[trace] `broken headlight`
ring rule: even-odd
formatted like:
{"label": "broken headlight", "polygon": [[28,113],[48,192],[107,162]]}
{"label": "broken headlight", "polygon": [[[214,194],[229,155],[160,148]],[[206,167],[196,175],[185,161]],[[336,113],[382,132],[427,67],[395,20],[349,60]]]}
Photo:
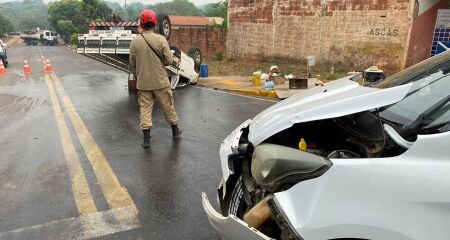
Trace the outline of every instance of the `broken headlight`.
{"label": "broken headlight", "polygon": [[295,184],[302,181],[318,177],[325,173],[332,165],[331,161],[323,157],[295,149],[279,145],[269,144],[261,144],[256,147],[253,153],[251,168],[252,175],[258,185],[265,190],[272,192],[288,189]]}

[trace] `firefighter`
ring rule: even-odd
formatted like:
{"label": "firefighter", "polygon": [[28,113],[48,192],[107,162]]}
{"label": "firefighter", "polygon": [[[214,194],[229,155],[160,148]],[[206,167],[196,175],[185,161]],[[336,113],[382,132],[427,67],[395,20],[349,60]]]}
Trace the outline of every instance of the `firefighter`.
{"label": "firefighter", "polygon": [[130,55],[129,59],[132,71],[136,74],[137,78],[138,100],[140,108],[140,126],[143,131],[143,140],[142,145],[145,149],[150,147],[150,130],[152,127],[152,112],[154,103],[156,100],[161,104],[167,122],[171,125],[173,138],[176,140],[180,138],[182,132],[178,126],[178,118],[175,109],[173,95],[165,66],[172,65],[173,57],[168,42],[162,35],[155,33],[155,28],[157,21],[157,14],[151,10],[145,10],[140,13],[140,25],[143,31],[142,33],[133,39],[130,48]]}

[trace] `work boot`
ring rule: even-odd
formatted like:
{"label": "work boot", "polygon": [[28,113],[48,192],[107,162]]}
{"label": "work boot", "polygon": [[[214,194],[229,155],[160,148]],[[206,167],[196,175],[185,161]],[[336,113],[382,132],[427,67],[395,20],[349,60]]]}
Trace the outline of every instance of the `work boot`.
{"label": "work boot", "polygon": [[172,125],[171,126],[173,135],[173,139],[177,140],[180,139],[182,132],[182,130],[178,128],[178,125],[176,124]]}
{"label": "work boot", "polygon": [[150,133],[150,129],[143,129],[143,138],[142,147],[145,148],[149,148],[150,146],[150,137],[151,139]]}

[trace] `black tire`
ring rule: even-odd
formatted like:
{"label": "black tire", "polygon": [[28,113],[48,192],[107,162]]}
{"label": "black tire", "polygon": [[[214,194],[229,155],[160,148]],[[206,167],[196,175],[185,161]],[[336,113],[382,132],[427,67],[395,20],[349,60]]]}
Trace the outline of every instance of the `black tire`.
{"label": "black tire", "polygon": [[[244,201],[243,183],[242,174],[234,181],[234,185],[229,185],[228,191],[232,192],[225,198],[226,200],[224,208],[222,208],[222,214],[225,216],[233,215],[240,219],[243,219],[245,214],[249,209],[245,200]],[[281,231],[278,227],[275,222],[270,220],[257,228],[262,232],[268,236],[274,239],[281,239]]]}
{"label": "black tire", "polygon": [[192,58],[194,61],[195,71],[198,73],[200,71],[200,67],[202,62],[202,55],[200,49],[196,47],[192,47],[194,48],[189,49],[188,54],[188,56]]}
{"label": "black tire", "polygon": [[8,61],[4,60],[3,58],[2,61],[5,68],[9,67],[8,66]]}
{"label": "black tire", "polygon": [[232,186],[227,190],[232,192],[228,194],[227,195],[226,200],[224,203],[225,206],[222,207],[222,212],[224,216],[233,215],[241,219],[242,219],[246,211],[247,207],[247,205],[244,199],[242,186],[243,182],[242,180],[242,176],[239,176]]}
{"label": "black tire", "polygon": [[158,32],[168,40],[169,40],[172,32],[171,29],[171,24],[169,16],[165,14],[160,14],[159,16],[158,14],[157,32]]}

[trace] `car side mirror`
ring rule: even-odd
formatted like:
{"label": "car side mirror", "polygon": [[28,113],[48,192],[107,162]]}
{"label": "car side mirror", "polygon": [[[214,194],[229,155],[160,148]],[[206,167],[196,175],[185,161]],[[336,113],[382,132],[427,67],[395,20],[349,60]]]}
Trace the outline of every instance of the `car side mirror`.
{"label": "car side mirror", "polygon": [[406,149],[409,149],[413,144],[413,142],[408,141],[401,136],[394,128],[387,124],[384,124],[383,127],[385,131],[390,137],[393,141],[402,147]]}

